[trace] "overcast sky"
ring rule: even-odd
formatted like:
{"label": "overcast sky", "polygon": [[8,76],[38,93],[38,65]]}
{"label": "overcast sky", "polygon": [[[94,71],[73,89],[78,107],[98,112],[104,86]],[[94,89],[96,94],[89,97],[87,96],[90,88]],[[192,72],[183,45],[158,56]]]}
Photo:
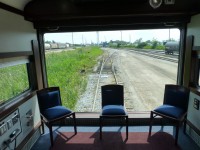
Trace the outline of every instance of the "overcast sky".
{"label": "overcast sky", "polygon": [[100,44],[100,42],[108,41],[106,42],[108,42],[111,40],[115,41],[116,40],[120,40],[129,42],[133,42],[138,39],[142,38],[142,41],[145,41],[155,39],[162,42],[169,39],[169,37],[174,39],[178,41],[180,38],[180,33],[179,29],[157,29],[155,30],[133,30],[109,31],[89,32],[77,32],[53,33],[49,33],[45,34],[44,39],[45,37],[45,41],[50,41],[54,40],[56,42],[66,43],[79,44],[84,44],[97,43],[98,39]]}

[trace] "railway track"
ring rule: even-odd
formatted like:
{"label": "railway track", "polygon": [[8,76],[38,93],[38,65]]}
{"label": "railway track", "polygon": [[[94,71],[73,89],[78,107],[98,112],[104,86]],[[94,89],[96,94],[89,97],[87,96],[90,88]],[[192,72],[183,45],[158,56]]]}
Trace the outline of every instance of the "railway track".
{"label": "railway track", "polygon": [[[124,81],[121,80],[119,74],[115,71],[117,70],[116,67],[120,70],[120,61],[116,61],[120,58],[116,58],[121,50],[116,50],[110,54],[108,53],[105,55],[101,65],[101,70],[100,68],[98,80],[96,87],[95,96],[93,103],[93,106],[91,111],[94,112],[98,111],[98,113],[101,109],[101,86],[107,84],[120,84],[124,85],[124,96],[125,106],[129,106],[127,107],[127,111],[134,111],[134,106],[132,106],[133,104],[132,99],[130,99],[130,95],[133,93],[126,87],[129,87],[129,81],[126,81],[126,79],[124,79],[123,73],[121,73],[123,80]],[[151,51],[133,50],[129,50],[129,51],[143,55],[156,58],[176,63],[178,62],[178,56],[176,55],[167,55],[163,53],[165,52],[161,50]],[[115,65],[113,65],[113,60],[114,62]]]}
{"label": "railway track", "polygon": [[144,55],[155,58],[165,60],[176,63],[178,63],[178,57],[177,53],[176,55],[166,55],[163,50],[146,50],[138,49],[140,50],[136,49],[132,49],[128,51],[134,52],[139,54]]}
{"label": "railway track", "polygon": [[117,58],[117,51],[115,50],[110,53],[107,51],[103,57],[101,65],[99,72],[99,74],[96,86],[95,94],[92,107],[92,112],[96,111],[100,111],[101,109],[101,87],[102,85],[111,84],[122,84],[124,83],[120,82],[120,78],[118,77],[116,73],[116,69],[114,65],[113,64],[113,58],[114,60],[116,56]]}
{"label": "railway track", "polygon": [[[127,111],[134,111],[135,109],[135,102],[133,102],[133,88],[129,81],[126,78],[126,76],[123,71],[121,71],[122,64],[121,63],[119,55],[122,50],[112,49],[104,49],[105,51],[104,56],[103,54],[102,59],[97,71],[98,73],[92,74],[89,77],[88,82],[88,86],[84,95],[80,99],[78,103],[78,108],[77,106],[76,111],[81,112],[100,112],[101,110],[101,87],[102,85],[111,84],[117,84],[124,85],[124,97],[125,105],[127,109]],[[159,59],[164,59],[168,61],[178,62],[177,56],[165,56],[168,57],[172,57],[171,59],[169,58],[162,58],[164,54],[165,55],[163,51],[143,51],[129,50],[129,52],[131,52],[136,53],[141,55],[145,55]]]}

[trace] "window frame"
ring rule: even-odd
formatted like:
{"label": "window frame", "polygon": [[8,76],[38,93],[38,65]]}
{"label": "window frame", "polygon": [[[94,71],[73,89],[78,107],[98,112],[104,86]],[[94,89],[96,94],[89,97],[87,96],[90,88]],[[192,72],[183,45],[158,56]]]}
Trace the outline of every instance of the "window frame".
{"label": "window frame", "polygon": [[[181,85],[182,83],[183,78],[182,74],[179,73],[183,72],[183,67],[184,67],[182,63],[180,63],[184,61],[184,47],[183,43],[185,35],[185,31],[183,27],[177,27],[178,30],[179,28],[180,34],[180,38],[178,51],[179,55],[178,58],[177,75],[176,80],[176,84]],[[47,33],[63,33],[61,32],[62,31],[63,31],[64,32],[73,32],[71,31],[65,31],[62,30],[60,31],[48,32],[39,32],[41,40],[40,38],[41,42],[42,40],[43,45],[41,45],[41,55],[43,59],[42,60],[43,64],[46,64],[41,67],[43,67],[44,77],[45,75],[44,81],[46,85],[47,88],[48,86],[48,79],[46,63],[45,53],[44,42],[45,40],[44,35]],[[87,30],[85,31],[80,31],[82,32],[92,32]],[[151,30],[153,28],[145,28],[146,31],[147,29]],[[115,30],[105,30],[106,31],[117,31]],[[155,28],[158,29],[166,29],[164,28]],[[167,28],[170,29],[171,29],[171,27]],[[130,29],[133,30],[137,30],[135,29]],[[140,29],[140,30],[144,30],[145,29]],[[103,30],[101,30],[101,31],[105,31]],[[75,31],[78,32],[79,32],[79,31]]]}
{"label": "window frame", "polygon": [[35,73],[33,58],[33,54],[32,51],[27,51],[23,52],[15,52],[1,53],[0,58],[0,68],[12,66],[15,66],[21,64],[25,64],[27,69],[27,73],[28,79],[29,88],[13,97],[8,99],[0,105],[0,111],[6,110],[9,111],[8,107],[9,108],[15,108],[28,99],[32,95],[33,97],[33,93],[32,93],[36,88],[36,79],[34,79]]}

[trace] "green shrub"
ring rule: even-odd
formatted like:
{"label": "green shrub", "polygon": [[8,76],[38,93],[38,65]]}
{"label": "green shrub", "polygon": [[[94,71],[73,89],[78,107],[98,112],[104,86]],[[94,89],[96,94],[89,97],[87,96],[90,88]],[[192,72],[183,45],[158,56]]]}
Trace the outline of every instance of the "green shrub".
{"label": "green shrub", "polygon": [[165,46],[163,45],[157,45],[155,49],[160,50],[164,50],[165,48]]}
{"label": "green shrub", "polygon": [[146,49],[152,49],[152,46],[151,45],[147,45],[143,48]]}

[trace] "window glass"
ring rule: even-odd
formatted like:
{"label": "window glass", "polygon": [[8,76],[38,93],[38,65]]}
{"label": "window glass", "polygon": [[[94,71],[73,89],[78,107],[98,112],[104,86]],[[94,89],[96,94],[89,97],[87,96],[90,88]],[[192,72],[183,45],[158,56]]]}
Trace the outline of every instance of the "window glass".
{"label": "window glass", "polygon": [[59,86],[61,90],[62,101],[64,105],[78,112],[97,112],[101,111],[101,86],[107,84],[120,84],[124,85],[124,97],[125,105],[128,111],[149,111],[162,104],[163,100],[165,84],[177,84],[177,79],[180,36],[180,29],[150,29],[148,30],[125,30],[111,31],[77,32],[55,33],[46,33],[44,37],[45,45],[45,51],[48,85],[51,86]]}
{"label": "window glass", "polygon": [[0,69],[0,78],[1,76],[0,85],[0,104],[2,104],[14,97],[25,91],[29,89],[29,81],[27,69],[27,65],[25,64],[19,64],[21,65],[9,66],[1,68]]}

